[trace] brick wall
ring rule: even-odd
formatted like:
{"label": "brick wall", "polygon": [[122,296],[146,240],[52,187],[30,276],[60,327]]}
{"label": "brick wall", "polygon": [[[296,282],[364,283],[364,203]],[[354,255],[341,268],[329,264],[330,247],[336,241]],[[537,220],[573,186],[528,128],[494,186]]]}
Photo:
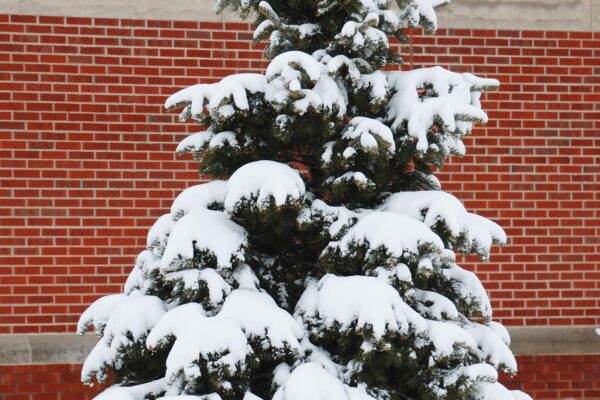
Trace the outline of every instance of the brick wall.
{"label": "brick wall", "polygon": [[[514,378],[505,376],[501,379],[510,389],[526,390],[535,400],[554,399],[558,400],[575,399],[600,399],[600,371],[597,367],[600,362],[600,355],[576,356],[564,356],[520,356],[516,358],[519,364],[519,374]],[[0,400],[79,400],[90,399],[103,388],[97,387],[88,388],[82,385],[79,380],[81,364],[61,364],[52,365],[0,366]]]}
{"label": "brick wall", "polygon": [[[0,15],[0,333],[71,332],[82,309],[102,294],[118,292],[139,251],[145,246],[145,234],[155,219],[169,209],[172,199],[185,187],[200,182],[194,162],[173,155],[177,142],[196,127],[177,123],[175,114],[163,111],[164,99],[180,87],[200,82],[210,82],[239,71],[263,69],[262,50],[251,46],[248,24],[128,20]],[[466,140],[468,156],[451,160],[439,175],[445,189],[457,195],[472,210],[499,221],[511,238],[508,246],[494,250],[490,262],[465,264],[476,270],[490,292],[497,319],[509,325],[600,325],[600,134],[600,33],[547,31],[442,30],[435,36],[412,35],[412,44],[402,48],[408,68],[439,64],[456,71],[466,71],[501,80],[501,91],[483,96],[491,121]],[[521,358],[546,392],[540,398],[566,398],[544,380],[551,371],[534,370],[542,358]],[[597,387],[580,390],[573,398],[600,398]]]}
{"label": "brick wall", "polygon": [[501,379],[510,389],[519,389],[525,391],[537,400],[550,399],[560,400],[577,399],[600,399],[600,355],[554,355],[518,356],[519,373],[514,378],[502,377]]}
{"label": "brick wall", "polygon": [[0,366],[0,400],[85,400],[90,399],[99,392],[101,388],[88,388],[82,385],[79,378],[81,368],[81,364],[62,364],[58,365],[37,365],[15,366]]}
{"label": "brick wall", "polygon": [[[2,227],[0,233],[0,333],[69,331],[83,307],[102,294],[118,291],[138,252],[144,247],[144,235],[155,219],[167,210],[176,193],[199,180],[195,163],[174,157],[175,145],[194,124],[175,124],[176,113],[166,113],[161,106],[167,96],[185,85],[213,80],[241,70],[259,70],[265,66],[260,49],[251,47],[248,24],[126,20],[2,15],[0,19],[0,180]],[[440,175],[445,188],[463,199],[468,207],[501,223],[510,235],[510,244],[500,251],[496,249],[489,263],[474,266],[490,292],[498,318],[508,324],[600,325],[600,160],[600,33],[573,32],[442,30],[435,36],[413,36],[412,45],[401,49],[409,67],[437,64],[502,80],[501,90],[483,97],[491,122],[466,140],[468,156],[450,161]]]}

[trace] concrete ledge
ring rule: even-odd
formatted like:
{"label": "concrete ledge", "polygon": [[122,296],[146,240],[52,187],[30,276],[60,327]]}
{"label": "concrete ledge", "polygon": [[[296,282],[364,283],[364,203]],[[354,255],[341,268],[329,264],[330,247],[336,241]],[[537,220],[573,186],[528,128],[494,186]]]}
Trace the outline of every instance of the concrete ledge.
{"label": "concrete ledge", "polygon": [[76,363],[82,363],[97,342],[97,337],[93,334],[88,334],[84,336],[66,333],[64,334],[39,334],[17,335],[0,335],[0,365],[43,364]]}
{"label": "concrete ledge", "polygon": [[600,337],[595,332],[595,327],[591,326],[585,326],[583,327],[513,327],[509,329],[512,341],[511,347],[515,355],[555,355],[578,354],[600,354]]}
{"label": "concrete ledge", "polygon": [[[440,28],[530,30],[600,31],[600,3],[596,0],[452,0],[452,4],[439,12]],[[214,11],[215,0],[171,0],[167,3],[162,0],[42,0],[0,0],[0,13],[17,14],[132,19],[184,20],[205,21],[240,21],[235,15],[228,13],[217,16]]]}
{"label": "concrete ledge", "polygon": [[574,31],[598,31],[600,27],[600,6],[596,0],[452,0],[449,6],[445,7],[437,13],[439,22],[441,28],[460,28],[467,29],[471,28],[513,30],[551,30]]}
{"label": "concrete ledge", "polygon": [[[0,365],[47,364],[72,363],[82,363],[85,359],[97,341],[95,335],[89,333],[83,337],[73,334],[59,334],[2,335],[0,335]],[[515,355],[541,355],[600,354],[600,336],[596,335],[593,327],[514,327],[509,329],[512,339],[512,348]]]}

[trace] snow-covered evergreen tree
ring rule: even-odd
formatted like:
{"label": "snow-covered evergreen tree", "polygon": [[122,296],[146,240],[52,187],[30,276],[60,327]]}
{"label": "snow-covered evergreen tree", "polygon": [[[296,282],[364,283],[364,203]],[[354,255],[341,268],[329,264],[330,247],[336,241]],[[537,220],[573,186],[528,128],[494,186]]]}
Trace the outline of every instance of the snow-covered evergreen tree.
{"label": "snow-covered evergreen tree", "polygon": [[191,119],[207,129],[183,139],[177,152],[191,152],[200,163],[201,172],[222,179],[189,188],[176,198],[170,211],[156,221],[121,294],[105,296],[92,304],[80,318],[78,330],[82,334],[93,324],[100,339],[83,366],[83,381],[111,379],[116,383],[96,398],[141,400],[146,398],[247,400],[530,399],[525,393],[508,390],[497,381],[498,371],[517,372],[505,327],[493,321],[489,299],[477,276],[455,264],[455,251],[487,258],[492,244],[506,242],[504,231],[492,221],[466,211],[460,201],[444,191],[432,173],[451,154],[461,155],[465,151],[461,138],[487,119],[478,102],[481,92],[498,87],[498,81],[433,67],[404,72],[382,72],[383,66],[401,61],[390,49],[388,37],[404,38],[405,28],[419,26],[432,33],[437,27],[435,8],[449,0],[399,0],[396,10],[385,0],[219,0],[217,10],[230,8],[243,16],[256,15],[255,40],[269,39],[266,55],[271,61],[265,73],[235,74],[213,84],[200,84],[179,91],[166,101],[166,108],[182,108],[181,121]]}

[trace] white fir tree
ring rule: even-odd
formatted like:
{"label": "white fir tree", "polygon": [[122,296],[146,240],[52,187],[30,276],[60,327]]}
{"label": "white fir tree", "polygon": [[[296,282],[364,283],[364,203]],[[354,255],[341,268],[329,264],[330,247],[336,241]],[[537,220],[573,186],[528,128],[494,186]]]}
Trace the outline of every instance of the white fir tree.
{"label": "white fir tree", "polygon": [[182,108],[181,121],[192,119],[207,129],[189,136],[178,145],[178,152],[191,152],[200,163],[200,172],[223,179],[186,189],[149,231],[146,250],[141,252],[121,294],[101,297],[84,312],[77,327],[82,335],[93,324],[100,339],[83,366],[83,382],[110,380],[115,383],[96,399],[313,400],[480,399],[531,399],[521,391],[510,391],[498,382],[498,371],[517,373],[506,328],[492,320],[490,302],[477,276],[455,264],[455,252],[488,258],[491,245],[506,242],[504,231],[493,222],[465,210],[460,201],[442,190],[433,172],[449,155],[465,153],[461,138],[487,119],[478,102],[481,92],[498,87],[498,81],[431,67],[404,72],[383,72],[382,67],[401,60],[391,52],[388,37],[405,40],[404,29],[419,26],[429,33],[437,28],[435,9],[449,0],[399,0],[396,10],[385,0],[219,0],[218,12],[228,7],[242,16],[256,15],[255,41],[270,40],[265,54],[271,61],[265,73],[235,74],[213,84],[200,84],[179,91],[165,102],[168,109]]}

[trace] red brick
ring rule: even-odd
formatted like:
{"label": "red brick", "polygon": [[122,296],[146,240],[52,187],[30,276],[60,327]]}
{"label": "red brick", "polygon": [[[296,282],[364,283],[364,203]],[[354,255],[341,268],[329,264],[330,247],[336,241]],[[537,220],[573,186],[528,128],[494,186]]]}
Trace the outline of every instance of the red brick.
{"label": "red brick", "polygon": [[[201,181],[194,161],[174,156],[175,143],[197,127],[176,123],[176,115],[163,110],[164,98],[187,84],[214,81],[234,72],[264,70],[267,64],[263,57],[264,45],[251,46],[251,25],[243,23],[127,20],[22,16],[0,16],[0,40],[4,40],[0,62],[1,128],[0,174],[1,264],[10,266],[11,279],[0,278],[0,289],[19,295],[0,299],[0,313],[11,318],[0,320],[0,333],[70,331],[80,310],[100,295],[119,291],[154,219],[167,211],[174,196],[186,187]],[[419,31],[411,30],[413,46],[396,46],[409,63],[403,69],[441,64],[448,68],[497,78],[503,83],[498,92],[482,95],[482,102],[491,119],[487,127],[477,127],[466,140],[467,157],[454,157],[438,173],[444,188],[457,195],[473,212],[498,219],[511,237],[507,247],[493,250],[488,264],[467,257],[461,264],[480,273],[495,305],[497,319],[509,325],[600,325],[599,313],[588,311],[600,306],[599,276],[600,272],[599,203],[600,89],[599,35],[587,32],[462,30],[442,30],[435,36],[421,36]],[[569,390],[545,388],[533,397],[569,396]],[[600,397],[596,394],[585,388],[578,389],[579,396]],[[72,286],[89,284],[89,295]],[[532,359],[526,359],[523,371],[534,367]],[[32,309],[41,311],[37,322]]]}

